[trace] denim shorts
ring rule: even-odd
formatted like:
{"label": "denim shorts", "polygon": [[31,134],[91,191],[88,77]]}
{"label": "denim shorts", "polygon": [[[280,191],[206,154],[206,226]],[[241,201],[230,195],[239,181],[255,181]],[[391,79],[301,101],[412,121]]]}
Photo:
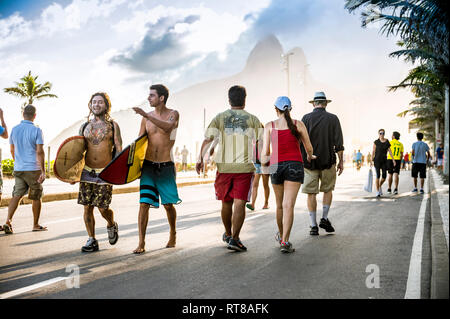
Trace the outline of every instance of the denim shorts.
{"label": "denim shorts", "polygon": [[270,166],[271,180],[271,184],[282,184],[286,181],[296,182],[303,183],[304,179],[304,172],[303,163],[298,161],[284,161],[286,162],[281,162],[274,164]]}

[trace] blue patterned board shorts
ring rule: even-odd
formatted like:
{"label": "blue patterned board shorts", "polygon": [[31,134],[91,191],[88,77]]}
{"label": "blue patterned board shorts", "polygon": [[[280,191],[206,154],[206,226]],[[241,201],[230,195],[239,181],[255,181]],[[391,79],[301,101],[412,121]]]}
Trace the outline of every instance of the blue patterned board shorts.
{"label": "blue patterned board shorts", "polygon": [[158,208],[160,204],[158,199],[161,198],[161,205],[172,204],[178,204],[182,202],[178,195],[176,180],[175,166],[173,162],[168,162],[158,163],[144,160],[140,182],[140,203],[148,204],[153,207]]}

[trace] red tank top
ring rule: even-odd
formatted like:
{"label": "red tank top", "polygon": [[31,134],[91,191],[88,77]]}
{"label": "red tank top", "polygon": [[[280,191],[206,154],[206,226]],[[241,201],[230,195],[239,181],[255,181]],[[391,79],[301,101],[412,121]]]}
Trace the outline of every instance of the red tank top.
{"label": "red tank top", "polygon": [[303,163],[302,155],[300,150],[300,146],[299,142],[291,132],[289,129],[282,130],[278,130],[274,128],[274,123],[272,121],[272,132],[271,137],[272,149],[272,153],[270,163],[271,165],[286,161],[298,161]]}

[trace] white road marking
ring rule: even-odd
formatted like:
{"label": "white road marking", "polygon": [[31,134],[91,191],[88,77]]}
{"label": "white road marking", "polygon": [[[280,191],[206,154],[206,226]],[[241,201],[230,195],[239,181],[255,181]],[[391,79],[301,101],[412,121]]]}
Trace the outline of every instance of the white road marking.
{"label": "white road marking", "polygon": [[266,215],[261,215],[263,214],[259,215],[256,215],[245,219],[245,221],[247,221],[257,218],[264,216]]}
{"label": "white road marking", "polygon": [[427,204],[429,198],[428,187],[428,183],[425,183],[425,194],[421,203],[416,230],[414,238],[412,250],[409,270],[407,284],[406,288],[405,299],[421,299],[421,273],[422,251],[424,232],[425,220],[425,216]]}
{"label": "white road marking", "polygon": [[33,290],[37,289],[65,280],[70,277],[56,277],[58,278],[51,279],[46,281],[22,288],[11,291],[6,293],[0,294],[0,299],[5,299],[17,296],[18,295],[26,293]]}

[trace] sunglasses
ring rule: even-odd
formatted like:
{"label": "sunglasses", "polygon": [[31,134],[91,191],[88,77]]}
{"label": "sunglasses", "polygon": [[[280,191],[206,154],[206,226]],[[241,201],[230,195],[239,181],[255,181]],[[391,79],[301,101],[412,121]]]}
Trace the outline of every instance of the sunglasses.
{"label": "sunglasses", "polygon": [[379,135],[385,135],[385,133],[383,132],[379,132]]}

